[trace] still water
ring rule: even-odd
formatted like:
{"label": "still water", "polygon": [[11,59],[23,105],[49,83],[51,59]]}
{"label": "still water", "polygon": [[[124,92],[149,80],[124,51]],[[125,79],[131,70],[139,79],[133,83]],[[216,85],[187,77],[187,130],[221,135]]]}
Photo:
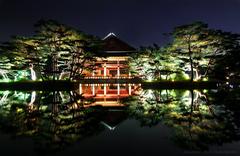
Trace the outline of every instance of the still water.
{"label": "still water", "polygon": [[83,85],[79,84],[79,89],[71,92],[63,91],[48,92],[44,91],[0,91],[0,147],[1,153],[12,155],[68,155],[72,154],[87,155],[163,155],[240,155],[240,89],[230,90],[170,90],[142,89],[141,85],[123,84],[104,84],[100,85],[96,84]]}

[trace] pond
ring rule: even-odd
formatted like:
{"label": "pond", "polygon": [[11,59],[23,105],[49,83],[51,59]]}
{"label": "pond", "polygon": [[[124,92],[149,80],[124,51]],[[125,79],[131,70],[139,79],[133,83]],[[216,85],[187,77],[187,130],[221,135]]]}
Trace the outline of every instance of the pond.
{"label": "pond", "polygon": [[165,154],[172,155],[240,155],[240,89],[225,90],[209,89],[195,90],[173,89],[169,90],[159,89],[142,89],[141,85],[127,84],[79,84],[79,89],[72,91],[4,91],[0,91],[0,148],[2,153],[10,155],[71,155],[69,154],[90,155],[161,155]]}

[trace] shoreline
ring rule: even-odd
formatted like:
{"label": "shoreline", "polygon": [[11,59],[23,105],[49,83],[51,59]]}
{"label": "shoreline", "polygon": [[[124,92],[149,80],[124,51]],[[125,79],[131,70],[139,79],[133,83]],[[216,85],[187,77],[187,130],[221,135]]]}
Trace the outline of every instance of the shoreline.
{"label": "shoreline", "polygon": [[150,82],[142,81],[134,79],[99,79],[101,80],[93,79],[85,79],[83,80],[75,81],[71,82],[66,80],[50,81],[34,81],[12,82],[0,82],[0,90],[30,90],[28,91],[35,90],[47,90],[51,91],[56,90],[56,91],[61,90],[74,90],[78,89],[80,83],[81,84],[133,84],[140,84],[143,89],[217,89],[219,85],[216,85],[220,83],[224,84],[223,82],[215,81],[201,81],[197,82],[183,81],[160,81]]}

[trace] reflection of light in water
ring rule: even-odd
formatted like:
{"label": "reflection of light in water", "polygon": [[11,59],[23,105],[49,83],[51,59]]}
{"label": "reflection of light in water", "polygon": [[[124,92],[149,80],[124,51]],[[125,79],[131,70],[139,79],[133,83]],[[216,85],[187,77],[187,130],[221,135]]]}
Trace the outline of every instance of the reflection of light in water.
{"label": "reflection of light in water", "polygon": [[20,92],[16,92],[15,90],[14,95],[15,97],[19,97],[17,98],[21,100],[26,100],[30,95],[31,94]]}
{"label": "reflection of light in water", "polygon": [[102,121],[101,120],[101,124],[105,126],[110,130],[112,131],[115,130],[115,129],[117,126],[112,127],[104,122]]}
{"label": "reflection of light in water", "polygon": [[106,84],[104,84],[104,96],[106,96],[107,92],[106,88]]}
{"label": "reflection of light in water", "polygon": [[89,103],[86,107],[98,105],[105,106],[123,106],[123,105],[119,103],[119,102],[121,98],[125,98],[132,95],[135,95],[139,87],[139,85],[131,84],[122,84],[118,83],[114,84],[108,84],[104,83],[102,84],[79,84],[79,94],[83,95],[83,97],[87,99],[91,99],[92,98],[94,102],[90,105]]}
{"label": "reflection of light in water", "polygon": [[161,93],[161,95],[167,95],[168,93],[167,94],[168,91],[166,90],[162,90]]}
{"label": "reflection of light in water", "polygon": [[183,95],[182,97],[181,97],[184,102],[184,103],[186,106],[190,106],[192,104],[191,99],[192,101],[192,96],[190,91],[188,90],[186,90]]}
{"label": "reflection of light in water", "polygon": [[131,95],[131,84],[127,84],[129,85],[128,92],[129,90],[129,95]]}
{"label": "reflection of light in water", "polygon": [[82,84],[79,84],[79,93],[81,96],[82,92]]}
{"label": "reflection of light in water", "polygon": [[2,105],[2,103],[6,101],[9,94],[9,91],[4,91],[3,96],[0,101],[0,105]]}
{"label": "reflection of light in water", "polygon": [[194,102],[198,100],[200,98],[204,97],[204,99],[207,99],[207,97],[200,92],[196,90],[194,90],[194,94],[195,92],[194,97]]}
{"label": "reflection of light in water", "polygon": [[37,79],[36,74],[36,73],[33,69],[33,65],[31,63],[29,70],[30,68],[31,74],[31,78],[32,80],[36,80]]}
{"label": "reflection of light in water", "polygon": [[29,104],[28,105],[30,109],[33,109],[33,106],[36,99],[36,91],[33,91],[31,94],[31,100]]}
{"label": "reflection of light in water", "polygon": [[29,104],[33,104],[35,102],[36,96],[36,91],[33,91],[31,95],[31,100]]}
{"label": "reflection of light in water", "polygon": [[95,93],[95,84],[92,84],[92,94],[94,97]]}
{"label": "reflection of light in water", "polygon": [[63,102],[67,100],[65,99],[63,93],[60,91],[59,93],[61,98]]}
{"label": "reflection of light in water", "polygon": [[[200,104],[198,100],[201,98],[204,98],[205,100],[207,99],[206,95],[202,94],[201,92],[197,90],[193,90],[193,96],[191,92],[192,91],[186,90],[188,91],[185,91],[182,97],[182,101],[184,102],[184,105],[189,107],[193,104],[199,104]],[[205,108],[205,106],[203,106],[201,103],[201,107],[204,107],[204,110]],[[192,97],[193,99],[193,103],[192,102]]]}
{"label": "reflection of light in water", "polygon": [[120,84],[117,84],[117,94],[120,95]]}
{"label": "reflection of light in water", "polygon": [[7,75],[7,72],[3,70],[0,69],[0,74],[2,75],[3,79],[3,81],[8,81],[9,79]]}
{"label": "reflection of light in water", "polygon": [[149,90],[151,89],[147,90],[144,94],[144,92],[141,93],[141,96],[144,96],[146,98],[153,98],[153,90]]}
{"label": "reflection of light in water", "polygon": [[[59,91],[60,99],[63,103],[70,101],[71,96],[70,98],[69,93],[69,92]],[[74,93],[72,93],[72,94],[73,94]],[[71,93],[70,93],[70,94],[71,94]]]}

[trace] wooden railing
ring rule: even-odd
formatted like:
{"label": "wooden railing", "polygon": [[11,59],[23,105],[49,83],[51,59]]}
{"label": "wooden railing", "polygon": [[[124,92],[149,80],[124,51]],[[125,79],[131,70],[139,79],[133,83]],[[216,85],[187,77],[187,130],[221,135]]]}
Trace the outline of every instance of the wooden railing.
{"label": "wooden railing", "polygon": [[99,83],[99,84],[106,83],[113,83],[117,84],[120,83],[120,84],[124,83],[128,83],[137,84],[142,82],[142,80],[138,78],[132,77],[124,77],[120,78],[122,77],[117,78],[109,77],[86,77],[77,81],[80,83],[83,83],[88,84],[93,83],[91,84],[96,83],[96,84]]}

